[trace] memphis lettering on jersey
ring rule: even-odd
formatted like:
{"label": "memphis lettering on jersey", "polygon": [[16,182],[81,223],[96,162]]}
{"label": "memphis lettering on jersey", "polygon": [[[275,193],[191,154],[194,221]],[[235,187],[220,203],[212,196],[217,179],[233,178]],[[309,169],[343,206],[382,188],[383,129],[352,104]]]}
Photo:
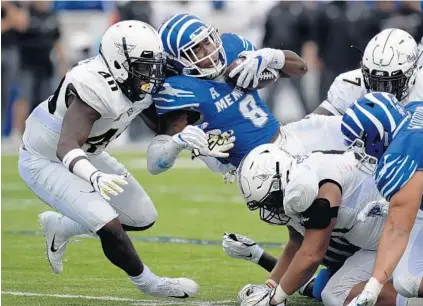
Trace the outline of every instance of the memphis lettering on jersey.
{"label": "memphis lettering on jersey", "polygon": [[221,98],[219,97],[221,96],[213,87],[211,88],[210,89],[210,93],[213,100],[220,98],[220,99],[214,103],[216,107],[218,113],[219,113],[225,110],[240,99],[243,95],[243,92],[237,89],[235,89],[230,93],[226,95]]}
{"label": "memphis lettering on jersey", "polygon": [[423,107],[417,107],[416,110],[412,116],[408,129],[413,130],[419,129],[423,129]]}

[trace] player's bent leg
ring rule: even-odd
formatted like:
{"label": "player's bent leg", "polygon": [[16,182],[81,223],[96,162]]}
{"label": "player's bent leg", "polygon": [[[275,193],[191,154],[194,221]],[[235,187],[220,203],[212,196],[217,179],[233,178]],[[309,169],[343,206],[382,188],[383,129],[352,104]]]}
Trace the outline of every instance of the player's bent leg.
{"label": "player's bent leg", "polygon": [[[332,306],[347,305],[350,299],[352,300],[350,293],[353,293],[355,285],[366,281],[370,278],[376,254],[375,251],[360,250],[347,259],[345,263],[330,279],[321,294],[323,302],[325,306]],[[395,295],[390,295],[391,300],[381,305],[395,305]],[[359,294],[360,290],[356,293]]]}
{"label": "player's bent leg", "polygon": [[[118,218],[97,232],[98,235],[102,241],[103,250],[111,262],[120,267],[128,274],[130,279],[143,293],[154,296],[161,297],[166,297],[185,298],[194,296],[198,290],[198,286],[193,280],[184,278],[168,278],[156,276],[147,266],[142,264],[125,230],[145,230],[151,227],[154,223],[157,217],[157,212],[152,201],[142,187],[132,175],[128,173],[125,167],[107,153],[104,152],[90,161],[101,171],[127,176],[128,185],[122,186],[124,192],[112,198],[110,204],[118,213]],[[115,244],[115,248],[109,246]],[[140,263],[142,268],[140,273]]]}
{"label": "player's bent leg", "polygon": [[104,152],[90,160],[98,169],[104,172],[117,174],[126,176],[128,184],[123,186],[124,192],[112,198],[110,203],[114,209],[118,212],[120,221],[124,230],[131,231],[143,231],[153,226],[158,214],[156,209],[151,199],[140,184],[138,182],[127,170],[124,166],[106,152]]}
{"label": "player's bent leg", "polygon": [[50,212],[39,215],[39,220],[44,232],[46,240],[46,249],[47,257],[54,273],[61,273],[63,270],[62,260],[68,239],[73,235],[86,233],[95,232],[107,223],[117,217],[116,211],[97,193],[93,192],[91,185],[68,171],[62,164],[38,157],[25,150],[21,149],[19,159],[19,174],[29,187],[37,196],[51,207],[56,209],[65,216]]}
{"label": "player's bent leg", "polygon": [[[422,289],[423,267],[423,220],[418,217],[410,235],[409,241],[406,250],[393,274],[393,281],[394,287],[401,297],[398,297],[399,301],[404,298],[421,297],[423,296],[421,289]],[[423,298],[421,302],[423,305]],[[401,301],[397,302],[401,304]]]}
{"label": "player's bent leg", "polygon": [[185,298],[194,296],[198,290],[198,285],[193,281],[189,279],[181,278],[172,279],[168,278],[160,278],[150,271],[149,268],[142,263],[130,239],[127,234],[123,229],[118,219],[116,218],[97,231],[97,234],[100,238],[104,254],[113,264],[126,272],[131,280],[137,287],[141,291],[146,294],[159,297],[166,297]]}

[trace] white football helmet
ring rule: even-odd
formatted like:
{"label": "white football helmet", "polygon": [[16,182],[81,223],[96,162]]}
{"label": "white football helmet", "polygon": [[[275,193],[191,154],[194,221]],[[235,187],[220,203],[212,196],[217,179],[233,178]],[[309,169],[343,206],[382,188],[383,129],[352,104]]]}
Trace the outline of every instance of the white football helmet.
{"label": "white football helmet", "polygon": [[163,51],[162,43],[156,30],[145,22],[130,20],[116,23],[109,28],[104,34],[102,38],[99,52],[119,86],[126,96],[133,101],[137,101],[143,98],[147,94],[153,94],[157,92],[163,83],[165,78],[164,68],[166,63]]}
{"label": "white football helmet", "polygon": [[407,97],[411,88],[415,83],[417,68],[418,53],[416,41],[409,33],[400,29],[391,28],[382,31],[372,38],[367,45],[363,55],[362,64],[362,72],[366,89],[370,92],[387,92],[396,96],[399,101]]}
{"label": "white football helmet", "polygon": [[252,150],[242,161],[238,169],[238,185],[241,193],[247,203],[248,209],[253,210],[260,209],[260,217],[263,221],[274,224],[282,225],[287,223],[291,219],[285,215],[283,203],[284,199],[286,186],[289,181],[289,176],[293,163],[295,163],[295,158],[287,152],[280,149],[274,144],[264,144]]}

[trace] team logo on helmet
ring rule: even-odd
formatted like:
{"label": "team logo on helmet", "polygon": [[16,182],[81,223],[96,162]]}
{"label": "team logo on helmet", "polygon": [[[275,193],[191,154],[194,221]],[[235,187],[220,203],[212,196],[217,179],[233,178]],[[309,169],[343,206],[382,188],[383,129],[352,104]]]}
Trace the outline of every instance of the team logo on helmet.
{"label": "team logo on helmet", "polygon": [[[117,53],[121,55],[124,55],[124,45],[119,43],[115,43],[117,42],[114,43],[118,50]],[[126,48],[128,53],[130,53],[136,46],[137,45],[126,44]]]}

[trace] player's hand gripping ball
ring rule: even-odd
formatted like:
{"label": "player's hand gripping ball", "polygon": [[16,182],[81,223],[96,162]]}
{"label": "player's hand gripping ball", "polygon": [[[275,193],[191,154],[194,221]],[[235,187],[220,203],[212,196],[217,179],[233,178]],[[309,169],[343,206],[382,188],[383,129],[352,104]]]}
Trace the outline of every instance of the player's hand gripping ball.
{"label": "player's hand gripping ball", "polygon": [[[253,88],[253,80],[251,80],[246,89],[249,90],[261,89],[266,87],[275,82],[279,79],[280,75],[279,71],[271,68],[265,68],[260,74],[258,78],[258,83],[257,87]],[[238,72],[234,77],[229,77],[230,72],[236,67],[243,63],[247,59],[244,57],[240,57],[231,63],[227,68],[225,73],[225,77],[226,81],[233,86],[237,86],[238,77],[241,75]]]}

